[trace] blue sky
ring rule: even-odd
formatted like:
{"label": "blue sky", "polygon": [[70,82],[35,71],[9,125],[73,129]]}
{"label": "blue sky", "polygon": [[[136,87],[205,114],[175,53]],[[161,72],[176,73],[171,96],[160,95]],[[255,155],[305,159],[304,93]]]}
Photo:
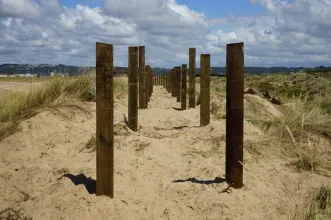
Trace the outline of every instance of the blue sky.
{"label": "blue sky", "polygon": [[[226,16],[230,13],[239,16],[248,16],[266,13],[266,10],[260,5],[256,4],[252,4],[247,0],[188,0],[177,0],[177,3],[187,5],[190,9],[204,13],[207,17],[212,18],[217,18],[222,16]],[[74,7],[78,4],[87,5],[91,7],[95,7],[97,6],[101,7],[105,4],[103,0],[61,0],[60,2],[67,7]]]}
{"label": "blue sky", "polygon": [[249,16],[251,15],[265,13],[266,11],[264,8],[259,5],[255,4],[251,4],[248,0],[204,0],[206,1],[200,0],[178,0],[177,2],[180,4],[184,4],[188,6],[190,8],[196,11],[202,12],[207,16],[210,18],[216,18],[226,16],[230,13],[239,16]]}
{"label": "blue sky", "polygon": [[[153,66],[162,67],[169,67],[187,62],[189,46],[197,48],[197,67],[199,67],[199,55],[203,53],[210,53],[212,66],[225,66],[226,44],[237,42],[244,42],[245,60],[245,66],[302,66],[306,67],[323,65],[331,67],[331,12],[331,5],[330,0],[191,0],[15,0],[0,0],[0,53],[7,56],[0,56],[0,63],[27,63],[36,64],[41,63],[79,65],[95,65],[95,41],[106,42],[114,45],[114,65],[127,66],[127,54],[128,46],[141,44],[146,46],[146,62]],[[137,1],[143,4],[132,4]]]}

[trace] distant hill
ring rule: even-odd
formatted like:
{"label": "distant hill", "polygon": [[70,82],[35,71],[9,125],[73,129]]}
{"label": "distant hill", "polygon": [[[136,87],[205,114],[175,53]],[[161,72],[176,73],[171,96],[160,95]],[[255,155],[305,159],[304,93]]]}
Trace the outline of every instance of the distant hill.
{"label": "distant hill", "polygon": [[[41,64],[37,65],[23,64],[2,64],[0,67],[0,74],[26,74],[28,73],[42,75],[46,76],[53,72],[56,73],[65,73],[69,75],[78,75],[83,73],[89,70],[94,70],[96,67],[84,67],[65,65],[60,64],[58,65]],[[245,67],[245,73],[250,74],[259,74],[286,73],[303,71],[312,72],[327,72],[331,71],[331,67],[318,66],[313,68],[295,67]],[[212,67],[212,75],[225,75],[226,71],[226,67]],[[154,74],[169,72],[171,69],[154,67],[152,69]],[[113,71],[119,73],[123,72],[128,73],[128,67],[119,67],[115,66]],[[198,76],[200,73],[200,68],[196,68],[196,72]]]}
{"label": "distant hill", "polygon": [[84,72],[89,69],[93,69],[89,67],[83,67],[64,65],[61,64],[57,65],[41,64],[37,65],[23,64],[3,64],[1,65],[0,66],[0,74],[28,74],[26,73],[36,74],[44,76],[51,75],[49,74],[53,72],[56,73],[65,73],[69,75],[79,75],[79,74]]}

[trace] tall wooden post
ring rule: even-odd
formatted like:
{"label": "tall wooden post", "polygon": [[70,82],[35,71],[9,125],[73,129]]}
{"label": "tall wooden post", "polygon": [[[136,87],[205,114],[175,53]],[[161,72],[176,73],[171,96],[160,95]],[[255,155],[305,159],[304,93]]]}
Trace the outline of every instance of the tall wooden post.
{"label": "tall wooden post", "polygon": [[182,90],[180,91],[182,91],[181,96],[181,108],[182,110],[186,110],[186,95],[187,83],[186,81],[187,66],[186,64],[182,64],[182,87],[181,85]]}
{"label": "tall wooden post", "polygon": [[226,53],[226,78],[227,76],[226,85],[226,177],[227,181],[231,183],[233,188],[241,188],[243,185],[243,144],[244,112],[244,42],[227,44]]}
{"label": "tall wooden post", "polygon": [[196,48],[189,48],[189,108],[195,108],[195,84],[196,66]]}
{"label": "tall wooden post", "polygon": [[146,70],[147,80],[147,86],[146,84],[147,89],[146,91],[147,103],[151,102],[150,101],[151,91],[152,80],[151,75],[151,69],[150,65],[146,65],[145,72]]}
{"label": "tall wooden post", "polygon": [[145,66],[145,46],[139,46],[139,108],[142,109],[146,109],[146,103],[147,105],[146,98],[146,85]]}
{"label": "tall wooden post", "polygon": [[155,83],[154,82],[154,75],[151,67],[151,72],[150,73],[151,77],[150,75],[151,79],[151,83],[152,81],[151,85],[151,89],[150,92],[151,90],[150,96],[152,96],[153,91],[153,87]]}
{"label": "tall wooden post", "polygon": [[165,84],[166,82],[166,86],[165,86],[168,93],[169,93],[169,72],[167,73],[165,73],[166,80]]}
{"label": "tall wooden post", "polygon": [[169,73],[165,73],[166,80],[165,85],[167,92],[169,92]]}
{"label": "tall wooden post", "polygon": [[172,83],[171,78],[171,70],[168,74],[168,91],[171,95],[171,87]]}
{"label": "tall wooden post", "polygon": [[164,73],[162,73],[161,78],[161,82],[160,83],[163,88],[164,86]]}
{"label": "tall wooden post", "polygon": [[105,195],[114,198],[114,147],[113,118],[113,45],[96,42],[96,47],[96,138],[96,196]]}
{"label": "tall wooden post", "polygon": [[177,102],[180,102],[181,96],[181,68],[182,67],[178,66],[176,68],[175,66],[176,82],[176,92],[175,96],[177,97]]}
{"label": "tall wooden post", "polygon": [[138,84],[137,86],[138,78],[138,47],[134,46],[135,47],[129,47],[128,53],[129,51],[128,64],[129,64],[128,69],[129,73],[128,74],[129,85],[128,104],[128,125],[133,131],[137,131],[138,127],[138,106],[137,108],[138,100]]}
{"label": "tall wooden post", "polygon": [[150,68],[150,72],[149,72],[151,80],[151,84],[150,87],[151,85],[150,90],[150,98],[152,96],[153,90],[153,84],[154,86],[153,81],[154,78],[153,77],[153,72],[151,66]]}
{"label": "tall wooden post", "polygon": [[171,96],[174,97],[175,97],[175,87],[176,81],[175,76],[175,72],[174,68],[172,69],[171,70]]}
{"label": "tall wooden post", "polygon": [[210,54],[201,54],[200,59],[200,126],[205,126],[209,124],[210,122],[210,69]]}

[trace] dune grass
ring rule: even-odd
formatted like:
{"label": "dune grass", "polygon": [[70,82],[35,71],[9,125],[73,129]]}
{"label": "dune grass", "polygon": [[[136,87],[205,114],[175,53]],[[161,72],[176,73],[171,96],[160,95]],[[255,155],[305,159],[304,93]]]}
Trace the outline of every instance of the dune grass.
{"label": "dune grass", "polygon": [[32,82],[30,83],[37,82],[43,82],[48,81],[50,77],[39,77],[41,78],[35,77],[0,77],[0,82]]}
{"label": "dune grass", "polygon": [[[297,172],[308,172],[328,177],[331,176],[331,98],[331,82],[330,78],[310,75],[303,73],[292,75],[271,75],[261,76],[251,75],[245,76],[245,88],[249,87],[257,89],[260,94],[268,90],[273,97],[280,97],[284,104],[280,106],[275,106],[284,116],[284,117],[267,120],[262,119],[255,114],[255,118],[248,120],[263,131],[266,143],[261,147],[255,146],[254,149],[260,155],[274,156],[284,158],[289,161],[288,166],[293,168]],[[298,204],[292,206],[294,199],[292,194],[287,194],[287,200],[281,205],[285,210],[288,219],[295,220],[318,220],[331,219],[331,196],[330,198],[331,187],[321,186],[317,189],[311,189],[306,195],[306,199]],[[224,100],[226,96],[226,79],[220,78],[211,78],[211,112],[216,120],[226,118],[225,111],[225,104]],[[253,110],[248,107],[245,111],[245,117]],[[309,96],[309,92],[314,90],[318,91],[313,96]],[[283,189],[285,193],[287,189]]]}
{"label": "dune grass", "polygon": [[[262,76],[258,79],[254,78],[253,82],[248,80],[247,84],[251,86],[255,85],[262,92],[260,85],[265,86],[266,82],[274,87],[274,90],[269,90],[274,95],[280,97],[285,103],[277,108],[283,113],[284,117],[275,119],[270,121],[264,121],[257,118],[252,122],[263,130],[268,138],[271,140],[276,148],[272,152],[278,151],[279,155],[284,155],[289,156],[294,160],[290,164],[299,170],[312,171],[327,176],[331,176],[331,149],[330,145],[331,141],[331,107],[330,89],[328,86],[331,82],[330,78],[316,77],[302,73],[297,76],[296,75],[284,76],[266,76],[263,82],[264,76]],[[297,81],[291,85],[291,89],[285,91],[284,88],[288,88],[284,82],[289,82],[295,80]],[[311,97],[307,93],[315,89],[320,92]]]}
{"label": "dune grass", "polygon": [[[9,135],[17,131],[19,123],[23,120],[31,117],[44,110],[50,109],[54,109],[65,106],[71,107],[80,108],[80,101],[95,101],[96,97],[95,78],[95,74],[92,73],[73,77],[46,77],[43,79],[44,85],[40,86],[31,87],[28,92],[12,92],[0,97],[0,141]],[[128,90],[128,81],[127,77],[115,77],[113,82],[114,86],[114,96],[117,98],[121,98],[121,96],[126,95]],[[19,80],[21,82],[31,82],[24,78]]]}
{"label": "dune grass", "polygon": [[79,106],[73,101],[78,100],[88,101],[92,99],[91,94],[92,77],[88,75],[77,77],[49,78],[49,82],[42,86],[31,87],[27,93],[21,92],[12,92],[0,98],[0,140],[16,131],[18,127],[19,122],[35,115],[44,109],[56,108],[67,105],[68,106]]}

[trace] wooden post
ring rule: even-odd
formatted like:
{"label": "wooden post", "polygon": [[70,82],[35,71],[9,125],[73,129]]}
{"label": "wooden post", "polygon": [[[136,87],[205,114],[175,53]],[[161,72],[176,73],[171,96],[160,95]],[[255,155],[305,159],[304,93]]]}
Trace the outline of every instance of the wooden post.
{"label": "wooden post", "polygon": [[181,100],[181,68],[182,67],[178,66],[176,68],[175,66],[176,80],[176,92],[177,102],[180,102]]}
{"label": "wooden post", "polygon": [[210,122],[210,54],[201,54],[200,59],[200,126],[205,126],[209,124]]}
{"label": "wooden post", "polygon": [[165,73],[165,88],[167,92],[169,92],[168,89],[168,73]]}
{"label": "wooden post", "polygon": [[164,73],[160,76],[162,76],[162,86],[165,87],[165,74]]}
{"label": "wooden post", "polygon": [[169,73],[165,73],[165,77],[166,79],[165,83],[165,87],[168,93],[169,91]]}
{"label": "wooden post", "polygon": [[113,45],[96,42],[96,138],[96,196],[105,195],[114,198],[114,147],[113,118]]}
{"label": "wooden post", "polygon": [[195,108],[196,103],[195,102],[195,84],[196,66],[196,48],[189,48],[189,108]]}
{"label": "wooden post", "polygon": [[241,188],[243,185],[243,144],[244,112],[244,42],[227,44],[226,53],[226,126],[226,178],[233,188]]}
{"label": "wooden post", "polygon": [[171,70],[171,96],[174,97],[175,97],[175,87],[176,81],[175,76],[175,72],[174,68],[172,69]]}
{"label": "wooden post", "polygon": [[138,127],[138,110],[137,106],[138,102],[138,87],[137,83],[138,79],[138,47],[134,46],[135,47],[129,47],[129,56],[128,65],[129,63],[128,69],[129,73],[128,74],[129,87],[128,102],[128,125],[133,131],[137,131]]}
{"label": "wooden post", "polygon": [[171,93],[171,72],[172,71],[168,72],[168,93]]}
{"label": "wooden post", "polygon": [[146,82],[146,99],[147,107],[148,109],[149,98],[150,82],[149,72],[148,71],[149,65],[147,65],[145,66]]}
{"label": "wooden post", "polygon": [[151,89],[150,92],[151,90],[150,96],[152,96],[154,83],[154,75],[152,69],[152,67],[150,73],[151,77],[150,75],[151,79],[151,83],[152,81],[151,85]]}
{"label": "wooden post", "polygon": [[151,90],[152,81],[151,76],[151,69],[150,65],[146,65],[145,72],[146,70],[147,80],[147,86],[146,84],[147,89],[146,91],[147,103],[149,103],[150,102]]}
{"label": "wooden post", "polygon": [[181,97],[181,108],[182,110],[186,110],[186,90],[187,85],[186,78],[187,66],[186,64],[182,64],[182,87],[180,88],[182,88],[181,92],[182,90]]}
{"label": "wooden post", "polygon": [[139,46],[139,108],[142,109],[146,109],[146,103],[147,105],[146,98],[146,85],[145,66],[145,46]]}

